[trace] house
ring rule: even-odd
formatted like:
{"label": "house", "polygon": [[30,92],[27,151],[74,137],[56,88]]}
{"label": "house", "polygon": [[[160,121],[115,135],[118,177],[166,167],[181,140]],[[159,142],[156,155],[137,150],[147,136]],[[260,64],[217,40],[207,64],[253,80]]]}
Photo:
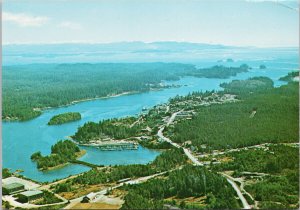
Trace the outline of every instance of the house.
{"label": "house", "polygon": [[11,194],[21,191],[25,190],[25,186],[23,184],[19,183],[11,183],[9,184],[3,184],[2,190],[4,195],[7,194]]}
{"label": "house", "polygon": [[21,200],[23,203],[38,199],[39,198],[43,197],[43,192],[39,190],[31,190],[23,192],[21,192],[18,196],[20,201]]}
{"label": "house", "polygon": [[86,196],[84,196],[81,202],[82,203],[89,203],[90,202],[90,198]]}

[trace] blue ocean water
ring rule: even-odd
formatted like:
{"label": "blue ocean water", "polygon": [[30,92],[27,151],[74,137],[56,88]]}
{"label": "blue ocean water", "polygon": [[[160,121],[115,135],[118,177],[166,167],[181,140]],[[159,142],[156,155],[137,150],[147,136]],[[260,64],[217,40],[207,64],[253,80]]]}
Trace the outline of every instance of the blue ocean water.
{"label": "blue ocean water", "polygon": [[[3,136],[2,142],[3,148],[3,167],[12,169],[13,170],[20,169],[24,170],[23,175],[32,179],[39,181],[51,181],[89,170],[86,166],[71,164],[56,170],[45,172],[38,171],[35,163],[30,160],[30,157],[33,152],[40,151],[45,155],[50,153],[50,149],[53,144],[59,140],[74,134],[78,127],[89,121],[97,122],[104,119],[115,118],[137,115],[141,112],[143,107],[151,107],[158,104],[167,102],[169,98],[179,95],[185,95],[191,92],[196,91],[216,90],[220,89],[219,84],[224,82],[228,82],[234,79],[245,79],[256,76],[266,76],[271,78],[274,82],[275,86],[279,86],[285,83],[277,80],[282,76],[293,70],[298,69],[298,52],[294,50],[254,49],[248,51],[242,50],[227,50],[220,52],[216,49],[204,52],[198,52],[200,55],[182,55],[180,62],[190,63],[194,64],[198,67],[205,67],[215,65],[237,66],[245,63],[254,68],[248,72],[239,74],[237,76],[227,79],[213,79],[189,77],[185,77],[178,81],[168,83],[183,85],[178,88],[173,88],[129,95],[125,95],[118,97],[81,102],[70,106],[55,108],[47,110],[40,116],[32,120],[24,122],[3,122]],[[144,164],[154,160],[159,153],[158,151],[146,149],[140,146],[138,150],[118,151],[101,151],[97,149],[85,147],[87,154],[80,159],[95,164],[111,165],[140,163]],[[78,121],[56,126],[47,126],[47,123],[52,116],[63,112],[80,112],[82,116],[82,120]],[[58,61],[68,61],[69,58],[62,54]],[[180,57],[180,53],[175,56],[172,52],[171,55],[165,55],[173,58]],[[223,59],[231,57],[235,62],[227,62]],[[268,69],[259,69],[260,64],[265,64]],[[28,63],[28,59],[22,60],[18,62],[24,64]],[[45,60],[38,60],[42,62],[49,61],[49,58]],[[86,61],[86,59],[79,60],[76,62]],[[95,61],[93,56],[89,61]],[[36,60],[34,55],[31,62]],[[213,53],[218,52],[219,57]],[[192,59],[185,60],[188,56]],[[130,52],[127,57],[131,56]],[[205,57],[201,57],[204,53]]]}

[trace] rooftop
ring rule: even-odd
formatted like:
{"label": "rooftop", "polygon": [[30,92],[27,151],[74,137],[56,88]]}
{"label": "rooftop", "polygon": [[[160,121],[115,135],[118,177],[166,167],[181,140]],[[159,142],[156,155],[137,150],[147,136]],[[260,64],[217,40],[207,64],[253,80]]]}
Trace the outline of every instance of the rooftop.
{"label": "rooftop", "polygon": [[30,197],[36,195],[44,193],[43,192],[39,190],[29,190],[31,191],[26,191],[19,194],[21,194],[27,197]]}
{"label": "rooftop", "polygon": [[9,178],[2,179],[2,185],[5,186],[3,185],[8,185],[14,183],[19,183],[24,185],[25,187],[25,189],[30,190],[37,188],[41,185],[38,184],[33,182],[34,181],[26,180],[21,178],[15,177],[7,177]]}
{"label": "rooftop", "polygon": [[7,189],[12,189],[20,187],[24,187],[24,185],[20,183],[11,183],[9,184],[4,184],[3,187]]}

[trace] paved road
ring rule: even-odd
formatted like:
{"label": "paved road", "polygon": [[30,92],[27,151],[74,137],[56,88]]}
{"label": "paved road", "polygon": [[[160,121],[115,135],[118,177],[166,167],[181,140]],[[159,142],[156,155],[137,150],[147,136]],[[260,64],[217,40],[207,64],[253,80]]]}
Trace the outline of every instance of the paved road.
{"label": "paved road", "polygon": [[127,181],[123,183],[118,184],[112,187],[109,187],[97,192],[92,192],[88,194],[75,199],[70,200],[70,204],[69,204],[63,209],[70,209],[74,206],[82,201],[83,197],[87,196],[88,197],[90,198],[90,202],[93,203],[97,202],[100,198],[101,200],[101,196],[107,194],[108,191],[111,190],[118,188],[124,185],[125,184],[139,184],[153,178],[157,176],[161,175],[174,170],[169,170],[171,171],[167,171],[159,173],[144,177],[142,177],[132,180]]}
{"label": "paved road", "polygon": [[[159,130],[157,134],[159,138],[164,139],[162,140],[166,141],[172,145],[177,148],[182,148],[181,146],[174,142],[170,139],[164,136],[163,133],[165,126],[162,126]],[[197,158],[193,156],[191,152],[187,148],[183,148],[184,152],[187,156],[194,164],[195,165],[199,166],[203,166],[204,165],[200,162],[199,162]],[[180,110],[180,111],[173,113],[171,117],[169,119],[166,126],[169,126],[175,119],[177,115],[178,114],[184,110]]]}
{"label": "paved road", "polygon": [[158,132],[157,134],[159,138],[160,138],[169,143],[175,147],[177,148],[181,148],[180,145],[179,145],[176,143],[175,143],[168,138],[163,135],[163,131],[165,127],[161,127]]}
{"label": "paved road", "polygon": [[67,203],[67,200],[63,198],[63,201],[62,202],[50,204],[38,205],[26,203],[23,203],[25,204],[17,202],[12,196],[2,196],[2,199],[9,202],[12,206],[17,207],[25,208],[26,209],[30,209],[44,207],[48,207],[56,205],[65,204]]}
{"label": "paved road", "polygon": [[[136,178],[138,179],[128,181],[124,183],[119,184],[113,187],[107,188],[103,190],[99,191],[95,193],[91,193],[87,195],[90,199],[91,197],[91,202],[97,202],[97,200],[101,198],[101,195],[105,195],[106,194],[108,190],[114,189],[122,186],[125,184],[138,184],[145,181],[168,172],[169,171],[165,172],[164,172],[152,175],[146,177]],[[159,136],[158,137],[168,142],[172,145],[177,148],[183,148],[184,151],[187,156],[194,164],[195,165],[199,166],[203,166],[203,164],[186,148],[181,147],[180,145],[174,142],[170,139],[164,136],[163,133],[165,126],[161,126],[157,134]],[[251,207],[234,181],[233,178],[225,174],[222,174],[232,186],[236,192],[243,205],[244,210],[245,209],[251,209]],[[64,208],[66,209],[70,208],[80,202],[84,196],[77,198],[70,201],[71,203],[67,206]],[[180,110],[180,111],[173,113],[171,117],[169,119],[166,125],[167,126],[169,126],[175,119],[178,113],[182,112],[184,110]],[[261,145],[253,145],[255,146],[251,146],[248,148],[263,146]],[[239,149],[232,149],[235,150],[239,151]],[[217,154],[220,154],[225,152],[221,152]]]}
{"label": "paved road", "polygon": [[203,164],[194,156],[192,154],[187,148],[183,148],[183,149],[185,153],[188,157],[194,164],[195,165],[199,166],[203,166]]}
{"label": "paved road", "polygon": [[227,180],[232,186],[237,193],[237,194],[243,205],[243,208],[246,209],[251,209],[251,206],[250,206],[245,198],[241,192],[239,188],[234,181],[234,179],[230,176],[226,174],[222,173],[221,173]]}
{"label": "paved road", "polygon": [[[199,166],[203,166],[203,164],[194,156],[192,154],[187,148],[184,148],[179,145],[163,135],[164,126],[162,126],[159,130],[157,134],[160,138],[168,142],[177,148],[183,148],[184,151],[187,156],[194,164],[195,165]],[[243,205],[243,208],[246,209],[251,209],[251,207],[241,192],[239,188],[233,180],[230,178],[233,178],[225,174],[221,174],[225,176],[226,176],[227,181],[230,183],[236,192]],[[177,114],[183,111],[184,110],[182,110],[172,114],[167,123],[167,126],[171,124],[174,121]]]}
{"label": "paved road", "polygon": [[[163,132],[165,128],[165,126],[164,126],[160,127],[160,128],[157,134],[159,138],[160,138],[169,143],[175,147],[177,148],[181,148],[181,146],[176,143],[175,143],[168,138],[163,135]],[[167,126],[168,126],[174,121],[177,114],[183,111],[184,110],[180,110],[180,111],[173,113],[171,117],[169,119],[166,125]]]}
{"label": "paved road", "polygon": [[[78,198],[70,200],[70,203],[63,209],[69,209],[71,208],[82,201],[83,197],[85,197],[86,196],[90,198],[90,202],[97,202],[98,199],[100,199],[101,195],[105,195],[109,189],[110,190],[115,189],[124,185],[125,184],[138,184],[145,181],[168,172],[170,171],[165,171],[167,172],[163,172],[156,174],[144,177],[142,177],[122,183],[119,184],[115,186],[107,188],[97,192],[92,192],[84,196],[82,196]],[[177,148],[183,148],[184,152],[189,159],[194,163],[194,165],[200,166],[204,165],[194,156],[192,154],[187,148],[184,148],[179,145],[163,135],[163,133],[165,126],[162,126],[159,130],[157,134],[161,139],[168,142],[172,145]],[[239,188],[234,181],[233,178],[225,174],[222,174],[232,186],[237,193],[237,194],[243,205],[244,210],[245,209],[251,209],[251,207],[248,203],[246,199],[244,197]],[[52,204],[39,205],[29,204],[21,204],[13,200],[9,199],[5,199],[5,200],[9,200],[11,204],[17,207],[28,208],[34,208],[43,207],[67,203],[67,201],[63,198],[63,202]],[[167,123],[167,127],[168,126],[175,120],[177,114],[183,111],[184,110],[180,110],[180,111],[173,113],[171,117],[169,119]],[[55,183],[51,183],[51,184],[47,185],[46,189],[52,184],[54,184]],[[59,180],[58,183],[64,181],[66,180]],[[71,178],[70,176],[69,178],[65,178],[67,179]]]}

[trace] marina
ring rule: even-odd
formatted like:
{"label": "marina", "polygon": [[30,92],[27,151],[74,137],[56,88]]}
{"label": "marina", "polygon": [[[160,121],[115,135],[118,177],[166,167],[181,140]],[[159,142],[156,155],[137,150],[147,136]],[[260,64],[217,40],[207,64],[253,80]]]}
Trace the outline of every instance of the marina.
{"label": "marina", "polygon": [[[202,91],[221,90],[220,84],[235,79],[246,79],[250,77],[261,76],[266,76],[271,78],[274,82],[275,87],[286,83],[278,80],[292,70],[298,68],[298,63],[291,57],[284,62],[276,59],[270,60],[258,60],[254,59],[240,60],[230,64],[238,66],[245,62],[253,68],[248,72],[242,73],[228,79],[214,79],[190,77],[183,77],[177,81],[166,81],[165,84],[174,84],[181,87],[174,88],[169,88],[158,91],[153,91],[102,99],[87,101],[63,107],[53,108],[43,111],[43,114],[38,117],[28,121],[22,122],[3,122],[3,129],[3,168],[9,168],[13,171],[20,169],[25,170],[21,174],[27,177],[41,182],[64,178],[68,176],[81,173],[91,169],[88,166],[77,164],[68,164],[67,166],[51,171],[39,171],[36,167],[36,163],[30,160],[30,155],[40,150],[43,156],[50,154],[51,146],[61,139],[68,139],[68,136],[74,135],[78,127],[83,125],[87,122],[98,122],[103,119],[118,118],[129,116],[136,116],[141,113],[144,107],[150,108],[156,105],[167,103],[170,98],[179,95],[186,95],[195,91]],[[95,147],[79,146],[88,152],[78,160],[98,165],[112,165],[145,164],[154,160],[156,156],[160,154],[159,151],[147,149],[141,146],[130,145],[114,147],[112,145],[102,146],[102,150]],[[78,112],[83,116],[81,120],[57,126],[48,126],[47,124],[54,115],[60,114],[67,112]],[[216,61],[202,61],[195,64],[198,66],[211,66],[216,65]],[[264,63],[269,69],[259,69],[260,63]],[[273,55],[270,51],[269,55]]]}
{"label": "marina", "polygon": [[112,140],[108,141],[102,141],[92,142],[89,144],[78,144],[82,146],[93,147],[97,148],[102,151],[113,151],[130,150],[137,150],[139,145],[138,144],[138,143],[132,141],[128,141],[120,140],[119,141],[115,140]]}

